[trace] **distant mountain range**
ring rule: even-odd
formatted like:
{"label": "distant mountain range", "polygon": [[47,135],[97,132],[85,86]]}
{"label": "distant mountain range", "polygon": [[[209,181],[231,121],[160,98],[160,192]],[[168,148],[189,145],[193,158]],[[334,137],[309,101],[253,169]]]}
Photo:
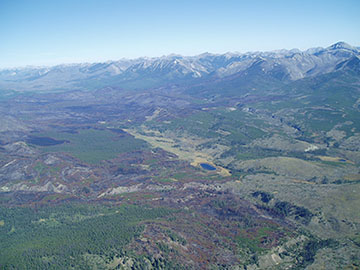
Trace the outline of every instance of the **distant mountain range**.
{"label": "distant mountain range", "polygon": [[32,67],[5,69],[0,70],[0,90],[25,91],[54,91],[96,89],[104,87],[117,87],[125,89],[143,89],[210,81],[227,79],[239,76],[251,79],[258,76],[265,76],[273,80],[285,82],[346,69],[360,72],[360,49],[343,42],[339,42],[326,48],[317,47],[302,51],[296,49],[265,52],[234,53],[218,54],[205,53],[195,56],[172,55],[154,58],[141,58],[130,60],[109,61],[102,63],[91,63],[60,65],[49,67]]}

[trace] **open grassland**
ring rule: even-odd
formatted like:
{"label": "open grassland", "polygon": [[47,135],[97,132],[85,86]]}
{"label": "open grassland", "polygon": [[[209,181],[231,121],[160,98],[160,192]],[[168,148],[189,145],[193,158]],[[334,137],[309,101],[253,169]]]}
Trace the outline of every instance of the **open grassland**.
{"label": "open grassland", "polygon": [[315,156],[318,158],[323,161],[335,162],[339,162],[344,163],[355,164],[352,161],[345,159],[341,157],[337,157],[323,156]]}
{"label": "open grassland", "polygon": [[148,145],[144,141],[137,139],[129,135],[119,136],[108,130],[85,129],[81,129],[75,133],[71,133],[51,131],[45,133],[35,134],[40,137],[41,136],[53,138],[57,140],[64,140],[64,143],[52,146],[40,147],[44,152],[66,152],[85,162],[92,163],[97,163],[103,160],[115,158],[120,153],[124,153],[144,148]]}
{"label": "open grassland", "polygon": [[220,166],[216,165],[212,162],[213,158],[210,153],[199,151],[196,150],[197,146],[206,141],[206,139],[194,138],[189,137],[185,136],[175,138],[171,138],[166,136],[158,131],[142,129],[140,133],[137,129],[126,130],[128,129],[124,130],[129,133],[135,137],[135,138],[143,140],[149,143],[153,147],[157,147],[161,148],[178,156],[178,158],[189,161],[195,167],[200,167],[200,163],[209,163],[217,168],[216,172],[223,176],[231,176],[230,172],[226,169]]}

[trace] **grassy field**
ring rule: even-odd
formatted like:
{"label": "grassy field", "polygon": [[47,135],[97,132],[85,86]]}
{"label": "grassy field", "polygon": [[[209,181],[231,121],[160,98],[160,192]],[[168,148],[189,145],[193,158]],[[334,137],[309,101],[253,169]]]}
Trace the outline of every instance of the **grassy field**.
{"label": "grassy field", "polygon": [[85,162],[92,163],[97,163],[103,160],[114,158],[120,153],[128,152],[140,149],[145,147],[148,145],[143,141],[135,138],[129,135],[122,136],[120,137],[108,130],[83,129],[78,131],[78,133],[71,133],[51,131],[46,133],[37,134],[37,136],[41,136],[50,137],[59,140],[64,140],[68,142],[62,144],[43,147],[39,147],[45,152],[66,152]]}

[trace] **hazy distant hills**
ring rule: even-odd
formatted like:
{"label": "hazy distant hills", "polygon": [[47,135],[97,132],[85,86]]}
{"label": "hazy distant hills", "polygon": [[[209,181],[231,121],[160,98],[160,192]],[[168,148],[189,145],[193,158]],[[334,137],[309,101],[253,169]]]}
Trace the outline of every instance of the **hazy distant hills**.
{"label": "hazy distant hills", "polygon": [[187,84],[197,82],[225,80],[241,77],[245,80],[252,80],[262,76],[267,79],[285,82],[341,70],[351,70],[355,72],[359,72],[360,53],[359,49],[343,42],[339,42],[326,48],[313,48],[303,51],[295,49],[291,50],[282,50],[267,52],[232,53],[220,54],[214,54],[206,53],[195,56],[172,55],[155,58],[142,58],[131,60],[110,61],[103,63],[90,63],[62,65],[50,67],[33,67],[6,69],[0,70],[0,90],[26,91],[44,91],[84,89],[94,89],[108,86],[129,89],[140,89]]}

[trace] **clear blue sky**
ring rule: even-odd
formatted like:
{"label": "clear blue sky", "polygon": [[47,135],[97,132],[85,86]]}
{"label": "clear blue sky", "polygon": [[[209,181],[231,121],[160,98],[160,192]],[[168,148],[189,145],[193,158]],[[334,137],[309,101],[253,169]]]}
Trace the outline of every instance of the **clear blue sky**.
{"label": "clear blue sky", "polygon": [[299,48],[304,49],[317,46],[326,47],[338,41],[344,41],[352,45],[360,46],[360,0],[254,0],[250,1],[234,0],[213,1],[209,0],[133,0],[129,1],[111,0],[0,0],[0,67],[8,67],[30,65],[49,65],[74,62],[114,60],[122,58],[134,58],[142,56],[158,56],[174,53],[186,55],[193,55],[205,52],[222,53],[229,51],[245,52],[249,51]]}

